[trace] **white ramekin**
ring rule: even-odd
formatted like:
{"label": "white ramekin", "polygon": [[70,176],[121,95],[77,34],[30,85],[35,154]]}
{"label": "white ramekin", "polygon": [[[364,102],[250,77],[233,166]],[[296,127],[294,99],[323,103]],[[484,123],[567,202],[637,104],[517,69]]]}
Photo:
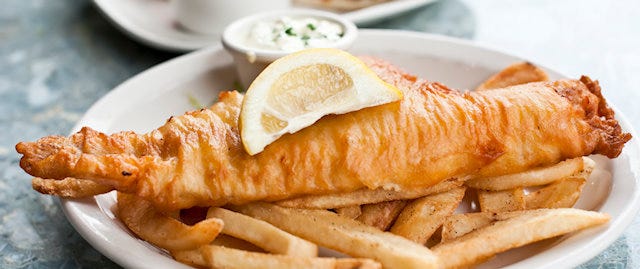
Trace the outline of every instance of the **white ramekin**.
{"label": "white ramekin", "polygon": [[235,65],[240,81],[244,87],[248,87],[261,71],[268,65],[275,60],[290,53],[286,51],[254,48],[246,45],[246,40],[253,25],[259,21],[268,20],[272,20],[284,16],[295,18],[306,17],[316,18],[331,21],[341,25],[344,30],[344,34],[341,39],[332,44],[331,48],[348,49],[353,43],[357,36],[357,28],[354,23],[336,14],[328,12],[308,9],[289,9],[259,13],[242,18],[234,22],[226,27],[222,35],[222,43],[225,48],[233,57]]}

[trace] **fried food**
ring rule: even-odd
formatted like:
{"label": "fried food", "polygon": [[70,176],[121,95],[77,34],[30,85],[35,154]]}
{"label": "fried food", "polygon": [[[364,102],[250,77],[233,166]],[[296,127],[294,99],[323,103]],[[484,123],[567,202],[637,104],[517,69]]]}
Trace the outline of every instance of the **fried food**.
{"label": "fried food", "polygon": [[222,233],[247,241],[271,253],[280,254],[297,257],[316,257],[318,253],[318,249],[316,245],[279,229],[269,223],[238,213],[221,208],[210,208],[207,214],[207,218],[214,218],[221,219],[225,224]]}
{"label": "fried food", "polygon": [[447,217],[453,214],[458,205],[462,201],[466,188],[461,187],[449,191],[423,197],[415,200],[408,204],[402,211],[391,228],[390,232],[401,236],[420,244],[424,245],[434,232],[440,227]]}
{"label": "fried food", "polygon": [[459,214],[455,214],[448,217],[445,221],[442,226],[441,233],[441,242],[446,242],[461,236],[469,233],[481,227],[483,227],[489,224],[494,220],[493,216],[497,215],[496,213],[486,212],[475,212],[473,213]]}
{"label": "fried food", "polygon": [[389,201],[371,204],[362,205],[362,213],[356,220],[366,225],[374,227],[380,230],[385,231],[391,226],[408,202],[407,200],[396,200],[394,201]]}
{"label": "fried food", "polygon": [[173,251],[193,249],[211,243],[222,230],[224,225],[222,220],[214,218],[210,218],[197,223],[193,226],[189,226],[177,220],[167,216],[158,211],[148,202],[133,195],[118,193],[117,214],[118,218],[132,231],[139,237],[155,245],[168,250]]}
{"label": "fried food", "polygon": [[335,210],[338,215],[353,219],[357,218],[359,216],[362,214],[362,210],[360,205],[353,205],[355,206],[351,206],[336,208]]}
{"label": "fried food", "polygon": [[322,246],[356,257],[370,258],[380,262],[384,268],[439,268],[439,260],[427,248],[399,236],[384,232],[351,219],[343,217],[326,210],[321,210],[286,208],[266,203],[253,203],[246,205],[232,207],[239,212],[266,221],[286,231]]}
{"label": "fried food", "polygon": [[462,186],[467,177],[456,177],[441,182],[433,186],[403,190],[399,191],[395,190],[386,190],[382,188],[374,189],[369,189],[365,188],[350,192],[319,195],[309,195],[291,199],[284,200],[276,202],[277,205],[285,207],[319,209],[325,209],[352,206],[364,204],[374,204],[392,201],[412,199],[432,194],[447,191]]}
{"label": "fried food", "polygon": [[192,266],[196,268],[203,268],[210,267],[208,263],[205,259],[199,248],[198,249],[188,250],[176,251],[172,251],[171,254],[174,259],[179,262]]}
{"label": "fried food", "polygon": [[548,77],[545,71],[528,62],[514,63],[488,79],[475,89],[477,91],[501,88],[534,82],[539,82],[548,81]]}
{"label": "fried food", "polygon": [[300,196],[351,192],[362,188],[404,190],[432,186],[446,179],[473,174],[483,177],[497,176],[525,171],[534,167],[550,165],[566,159],[592,154],[616,157],[631,136],[623,131],[602,96],[598,84],[585,77],[581,79],[529,84],[502,89],[461,93],[441,84],[419,80],[382,61],[364,59],[382,79],[403,91],[404,99],[399,102],[368,108],[342,115],[325,117],[297,133],[283,136],[257,155],[249,156],[244,150],[238,134],[237,122],[242,96],[236,92],[221,93],[219,102],[210,109],[205,109],[170,118],[164,126],[143,135],[126,132],[107,135],[86,127],[70,137],[48,136],[37,141],[20,143],[15,147],[23,156],[19,165],[30,175],[47,179],[63,179],[69,177],[91,180],[122,192],[134,194],[151,202],[156,208],[169,211],[197,206],[220,206],[228,203],[239,204],[255,201],[273,201]]}
{"label": "fried food", "polygon": [[213,245],[220,246],[248,251],[255,252],[259,252],[266,253],[265,250],[255,245],[241,239],[236,238],[228,235],[223,234],[219,234],[211,244]]}
{"label": "fried food", "polygon": [[521,210],[525,210],[525,194],[523,188],[519,187],[516,188],[498,191],[493,191],[477,190],[477,193],[479,205],[482,212],[505,212]]}
{"label": "fried food", "polygon": [[495,221],[504,220],[521,214],[527,211],[513,211],[511,212],[502,212],[498,213],[490,212],[478,212],[459,214],[455,214],[448,217],[442,225],[441,236],[441,242],[445,242],[464,235],[483,227],[486,226]]}
{"label": "fried food", "polygon": [[580,196],[582,188],[586,182],[586,177],[571,177],[553,183],[525,196],[525,204],[527,209],[548,208],[566,208],[571,207],[576,203]]}
{"label": "fried food", "polygon": [[492,191],[499,191],[522,187],[529,187],[545,185],[564,178],[572,176],[576,176],[582,173],[590,174],[595,166],[595,162],[587,157],[579,157],[548,166],[533,169],[519,173],[510,174],[501,176],[485,178],[474,178],[465,182],[465,185],[473,188]]}
{"label": "fried food", "polygon": [[64,198],[82,198],[89,197],[111,191],[113,188],[93,181],[73,178],[65,178],[60,180],[52,179],[45,179],[34,177],[32,180],[32,188],[40,193],[54,195]]}
{"label": "fried food", "polygon": [[[465,267],[476,264],[508,249],[606,222],[609,218],[606,214],[570,209],[520,211],[532,208],[570,207],[575,203],[593,167],[593,161],[581,156],[600,153],[612,158],[619,154],[630,135],[622,132],[601,94],[598,84],[586,77],[576,80],[534,83],[502,89],[491,89],[547,79],[545,72],[527,64],[514,65],[491,78],[474,93],[459,93],[439,84],[417,79],[382,61],[365,57],[367,64],[387,82],[401,89],[405,98],[401,102],[369,108],[339,116],[330,115],[300,132],[284,136],[255,157],[245,153],[238,131],[238,116],[243,97],[235,92],[221,93],[219,102],[212,107],[169,119],[165,125],[145,135],[124,132],[108,135],[86,128],[70,137],[50,136],[33,143],[19,143],[15,149],[24,155],[20,163],[23,169],[36,177],[32,181],[33,188],[41,192],[68,198],[85,197],[118,189],[117,215],[130,230],[142,239],[169,252],[178,261],[197,267],[222,268],[377,268],[419,268]],[[468,185],[476,189],[466,193],[477,196],[483,212],[451,215],[464,197],[474,211],[473,197],[464,196]],[[362,259],[318,258],[315,243]],[[524,188],[540,186],[538,190],[525,194]],[[423,245],[434,246],[434,253]]]}
{"label": "fried food", "polygon": [[464,268],[484,261],[500,252],[534,242],[583,229],[607,222],[610,218],[607,214],[576,209],[562,208],[564,209],[543,209],[528,211],[516,216],[492,224],[465,235],[438,245],[432,248],[433,252],[440,257],[445,268]]}
{"label": "fried food", "polygon": [[324,269],[381,269],[380,263],[369,259],[335,258],[301,257],[295,257],[283,255],[274,255],[262,253],[250,252],[231,248],[227,248],[219,246],[209,245],[193,250],[174,252],[174,257],[183,262],[195,266],[211,268],[240,269],[248,269],[252,268],[261,269],[296,269],[301,268]]}

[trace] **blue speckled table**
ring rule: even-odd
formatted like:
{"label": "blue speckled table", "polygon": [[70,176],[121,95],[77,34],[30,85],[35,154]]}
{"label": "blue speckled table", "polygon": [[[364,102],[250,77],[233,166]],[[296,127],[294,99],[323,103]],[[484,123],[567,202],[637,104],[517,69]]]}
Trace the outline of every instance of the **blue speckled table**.
{"label": "blue speckled table", "polygon": [[[94,8],[89,1],[3,0],[0,12],[0,268],[79,268],[114,268],[118,266],[91,248],[70,226],[55,199],[31,191],[29,177],[18,168],[18,157],[13,148],[18,141],[36,139],[47,134],[67,134],[74,123],[98,99],[124,80],[156,64],[177,56],[145,47],[131,40],[112,27]],[[608,90],[604,95],[626,115],[634,126],[640,126],[640,109],[636,104],[640,99],[640,92],[636,89],[640,82],[640,1],[573,1],[544,0],[511,1],[503,0],[465,1],[443,0],[437,3],[370,26],[374,27],[416,30],[473,39],[480,43],[508,51],[547,65],[572,76],[586,74],[599,79]],[[640,268],[640,219],[636,218],[631,227],[609,248],[580,268]]]}

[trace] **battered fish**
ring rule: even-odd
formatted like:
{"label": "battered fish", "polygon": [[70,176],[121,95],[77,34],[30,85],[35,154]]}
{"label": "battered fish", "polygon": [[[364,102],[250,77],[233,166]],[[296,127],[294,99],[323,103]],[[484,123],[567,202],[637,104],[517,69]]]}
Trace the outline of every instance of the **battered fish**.
{"label": "battered fish", "polygon": [[237,125],[242,95],[236,92],[220,93],[220,101],[211,108],[171,118],[162,127],[143,135],[127,132],[106,135],[86,127],[70,137],[48,136],[37,141],[20,143],[15,147],[23,156],[19,165],[28,173],[36,177],[58,180],[76,178],[78,183],[89,180],[122,192],[135,194],[151,202],[160,210],[173,210],[201,206],[218,206],[228,203],[239,204],[260,200],[273,201],[302,195],[348,192],[363,188],[403,189],[430,186],[448,178],[472,175],[491,176],[519,172],[543,165],[550,165],[565,159],[592,154],[602,154],[612,158],[619,155],[630,134],[623,133],[612,112],[601,95],[599,85],[588,78],[529,84],[503,89],[461,93],[439,84],[418,79],[383,61],[365,57],[365,62],[384,80],[401,89],[405,95],[402,101],[340,115],[326,116],[311,126],[293,134],[285,135],[255,156],[248,155],[242,147]]}

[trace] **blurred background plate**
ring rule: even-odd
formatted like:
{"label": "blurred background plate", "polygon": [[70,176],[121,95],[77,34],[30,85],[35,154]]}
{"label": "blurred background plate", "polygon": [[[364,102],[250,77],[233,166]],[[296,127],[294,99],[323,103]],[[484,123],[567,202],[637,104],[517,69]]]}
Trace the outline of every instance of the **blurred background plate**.
{"label": "blurred background plate", "polygon": [[[209,35],[192,32],[181,27],[175,20],[170,0],[93,0],[96,7],[119,29],[134,39],[144,44],[158,49],[179,52],[186,52],[202,48],[215,43],[219,41],[219,35]],[[438,0],[395,0],[365,8],[343,13],[342,14],[357,24],[369,24],[431,3]]]}

